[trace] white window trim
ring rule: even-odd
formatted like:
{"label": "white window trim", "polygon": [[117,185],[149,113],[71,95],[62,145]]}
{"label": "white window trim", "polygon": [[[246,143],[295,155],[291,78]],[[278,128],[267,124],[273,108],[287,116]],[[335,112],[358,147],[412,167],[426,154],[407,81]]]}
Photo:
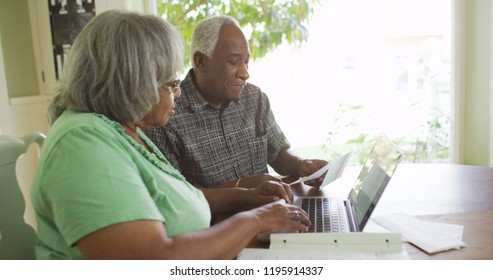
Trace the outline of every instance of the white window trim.
{"label": "white window trim", "polygon": [[465,81],[466,57],[465,58],[466,50],[466,2],[462,0],[453,0],[452,9],[453,32],[452,45],[453,49],[452,54],[452,66],[451,85],[453,94],[451,98],[453,98],[452,102],[453,110],[452,122],[451,153],[451,162],[456,163],[464,163],[464,150],[465,103],[465,99],[466,85]]}

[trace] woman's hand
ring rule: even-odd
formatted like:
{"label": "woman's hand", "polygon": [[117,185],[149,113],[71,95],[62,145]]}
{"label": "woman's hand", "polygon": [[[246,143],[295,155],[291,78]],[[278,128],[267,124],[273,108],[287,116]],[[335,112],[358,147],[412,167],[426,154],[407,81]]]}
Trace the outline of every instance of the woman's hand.
{"label": "woman's hand", "polygon": [[255,188],[269,181],[280,181],[282,180],[278,178],[267,173],[262,173],[264,174],[253,175],[255,176],[245,177],[238,180],[240,180],[237,187],[246,188]]}
{"label": "woman's hand", "polygon": [[293,194],[291,189],[289,185],[281,181],[276,179],[277,180],[270,180],[263,183],[254,189],[251,190],[253,197],[254,205],[261,205],[284,199],[287,203],[291,203],[293,198]]}
{"label": "woman's hand", "polygon": [[306,232],[307,228],[310,223],[307,215],[305,211],[298,207],[290,204],[281,203],[277,202],[273,202],[252,210],[250,211],[257,216],[260,222],[260,232],[273,232],[278,231],[282,229],[294,229],[294,230]]}

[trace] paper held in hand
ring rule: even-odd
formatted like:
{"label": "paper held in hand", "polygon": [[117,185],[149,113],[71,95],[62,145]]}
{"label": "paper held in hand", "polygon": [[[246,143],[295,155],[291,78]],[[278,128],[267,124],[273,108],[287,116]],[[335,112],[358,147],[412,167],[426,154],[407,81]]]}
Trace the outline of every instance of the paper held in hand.
{"label": "paper held in hand", "polygon": [[342,174],[350,158],[351,152],[350,152],[340,157],[336,160],[329,163],[317,171],[310,175],[299,179],[289,184],[292,185],[303,182],[319,178],[325,174],[325,177],[320,187],[321,188],[329,184],[339,178]]}

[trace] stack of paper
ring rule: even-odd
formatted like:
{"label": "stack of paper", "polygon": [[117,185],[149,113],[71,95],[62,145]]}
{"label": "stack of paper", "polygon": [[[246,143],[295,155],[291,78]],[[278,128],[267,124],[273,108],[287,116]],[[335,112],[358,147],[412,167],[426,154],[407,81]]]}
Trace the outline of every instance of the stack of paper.
{"label": "stack of paper", "polygon": [[430,254],[451,249],[459,249],[467,245],[462,240],[463,225],[459,225],[422,221],[416,218],[403,213],[389,215],[376,217],[372,218],[374,221],[392,232],[396,232],[401,233],[404,239]]}

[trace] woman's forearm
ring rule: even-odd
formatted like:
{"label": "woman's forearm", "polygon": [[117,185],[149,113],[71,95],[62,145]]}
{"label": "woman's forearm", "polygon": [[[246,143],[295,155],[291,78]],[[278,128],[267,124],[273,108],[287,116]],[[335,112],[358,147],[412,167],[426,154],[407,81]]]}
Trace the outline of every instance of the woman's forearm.
{"label": "woman's forearm", "polygon": [[204,230],[194,232],[179,234],[173,237],[169,237],[162,222],[153,220],[142,220],[115,224],[96,231],[80,239],[76,244],[86,259],[206,259],[232,259],[244,248],[260,229],[260,220],[252,211],[240,213],[222,222]]}
{"label": "woman's forearm", "polygon": [[200,259],[233,259],[256,235],[260,230],[260,224],[257,217],[250,212],[241,212],[215,225],[208,229],[198,232],[185,234],[174,237],[172,242],[176,248],[180,248],[175,256],[179,259],[191,258]]}

